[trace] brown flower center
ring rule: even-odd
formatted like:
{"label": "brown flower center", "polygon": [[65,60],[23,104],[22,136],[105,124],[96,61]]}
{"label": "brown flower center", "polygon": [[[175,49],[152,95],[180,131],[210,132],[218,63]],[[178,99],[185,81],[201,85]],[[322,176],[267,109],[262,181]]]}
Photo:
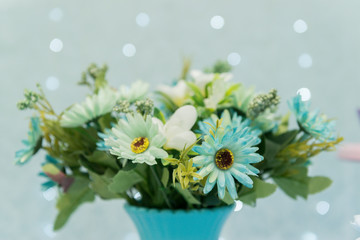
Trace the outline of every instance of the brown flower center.
{"label": "brown flower center", "polygon": [[234,161],[234,157],[232,152],[228,149],[220,149],[222,150],[218,150],[215,156],[215,163],[218,168],[222,170],[226,170],[230,168],[231,168],[232,164],[233,166]]}
{"label": "brown flower center", "polygon": [[144,137],[137,137],[139,138],[135,138],[131,144],[131,148],[132,152],[136,153],[137,154],[144,152],[149,146],[149,142],[148,138]]}

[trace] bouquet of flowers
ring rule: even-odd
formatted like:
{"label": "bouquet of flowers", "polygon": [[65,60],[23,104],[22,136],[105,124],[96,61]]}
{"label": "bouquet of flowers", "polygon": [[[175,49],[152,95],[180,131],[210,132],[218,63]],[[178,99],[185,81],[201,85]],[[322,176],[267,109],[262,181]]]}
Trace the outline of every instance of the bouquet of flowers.
{"label": "bouquet of flowers", "polygon": [[94,201],[95,196],[105,199],[125,199],[130,205],[161,209],[188,209],[211,208],[233,204],[236,199],[246,204],[255,205],[257,199],[269,196],[278,188],[294,199],[298,197],[305,198],[326,188],[331,184],[331,180],[323,176],[308,177],[308,168],[312,163],[311,158],[323,151],[331,151],[342,140],[335,131],[335,122],[317,111],[310,111],[310,101],[302,101],[300,94],[287,102],[297,122],[297,128],[289,129],[290,113],[282,116],[276,112],[281,99],[274,88],[267,93],[255,93],[254,89],[232,81],[233,76],[227,63],[219,61],[214,66],[203,71],[191,70],[189,62],[185,62],[181,76],[170,86],[160,85],[154,93],[148,93],[149,84],[139,81],[133,83],[130,87],[122,86],[117,89],[110,86],[106,79],[107,68],[92,64],[83,75],[79,84],[90,88],[90,93],[83,102],[74,104],[59,114],[55,112],[39,85],[37,92],[25,90],[25,99],[17,103],[20,110],[31,109],[37,113],[30,118],[30,128],[24,149],[16,152],[16,164],[26,164],[41,149],[47,153],[40,175],[46,179],[42,186],[43,191],[56,186],[59,190],[57,206],[59,212],[54,225],[55,230],[60,229],[81,203]]}

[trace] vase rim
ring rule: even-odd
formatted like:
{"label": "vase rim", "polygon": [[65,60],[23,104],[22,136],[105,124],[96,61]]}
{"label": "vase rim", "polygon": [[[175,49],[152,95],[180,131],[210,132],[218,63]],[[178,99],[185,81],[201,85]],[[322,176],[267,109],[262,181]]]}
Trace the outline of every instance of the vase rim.
{"label": "vase rim", "polygon": [[130,205],[130,204],[126,202],[123,207],[127,210],[140,212],[147,213],[186,213],[184,214],[191,213],[211,212],[217,212],[226,210],[230,210],[235,208],[235,204],[231,204],[231,205],[217,207],[211,208],[190,209],[174,209],[176,210],[170,209],[164,209],[150,208],[138,206]]}

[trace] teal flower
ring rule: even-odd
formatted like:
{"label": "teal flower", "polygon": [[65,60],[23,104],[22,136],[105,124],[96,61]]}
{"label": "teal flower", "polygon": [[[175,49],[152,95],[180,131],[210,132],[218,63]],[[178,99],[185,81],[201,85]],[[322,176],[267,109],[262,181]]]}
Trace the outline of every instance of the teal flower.
{"label": "teal flower", "polygon": [[[253,134],[253,135],[257,136],[261,134],[261,130],[253,128],[250,127],[251,123],[252,123],[251,120],[247,119],[243,119],[242,117],[237,115],[237,113],[233,113],[231,117],[229,110],[225,110],[221,115],[221,123],[220,127],[222,127],[226,129],[236,129],[238,132],[246,127],[249,127],[250,129],[249,133]],[[200,132],[205,135],[209,134],[210,129],[220,120],[218,116],[214,114],[210,117],[210,118],[206,119],[198,124],[199,126]]]}
{"label": "teal flower", "polygon": [[92,96],[88,96],[84,102],[73,105],[69,110],[65,111],[60,121],[61,127],[70,127],[68,128],[78,127],[94,119],[103,115],[111,112],[116,104],[120,96],[119,93],[107,86],[100,89],[98,93]]}
{"label": "teal flower", "polygon": [[39,147],[41,143],[42,137],[42,132],[40,128],[40,119],[37,117],[32,117],[31,119],[30,126],[30,130],[28,133],[28,139],[22,141],[25,146],[25,148],[20,150],[15,153],[15,163],[20,165],[25,163],[29,161],[34,154],[39,150]]}
{"label": "teal flower", "polygon": [[204,189],[205,194],[209,193],[217,182],[218,197],[223,199],[225,195],[225,188],[227,189],[233,199],[237,199],[237,191],[234,178],[246,187],[251,188],[253,187],[253,182],[249,175],[253,175],[256,176],[260,171],[250,164],[257,163],[263,160],[263,157],[255,152],[259,149],[254,146],[260,143],[261,140],[255,135],[249,127],[245,127],[241,129],[235,128],[218,128],[216,129],[213,127],[209,135],[206,135],[201,146],[195,146],[192,150],[200,155],[193,158],[194,166],[201,168],[197,173],[203,177],[208,176]]}
{"label": "teal flower", "polygon": [[97,146],[97,150],[102,151],[108,151],[112,148],[108,146],[105,143],[105,139],[109,138],[113,136],[111,129],[105,129],[104,133],[99,132],[98,135],[100,139],[101,140],[96,143]]}
{"label": "teal flower", "polygon": [[310,106],[310,101],[302,101],[300,95],[298,95],[288,102],[289,107],[296,117],[297,121],[300,126],[305,132],[321,142],[332,141],[336,140],[337,136],[335,129],[335,121],[327,119],[326,115],[320,114],[318,110],[310,112],[309,110]]}
{"label": "teal flower", "polygon": [[118,124],[112,128],[112,136],[105,139],[105,145],[111,148],[110,153],[122,159],[128,159],[136,163],[145,163],[149,165],[157,164],[155,159],[163,159],[168,156],[167,152],[162,149],[162,147],[166,142],[166,138],[159,132],[159,128],[157,124],[153,122],[152,118],[149,115],[144,118],[141,114],[135,113],[134,115],[128,114],[126,116],[127,120],[120,119]]}
{"label": "teal flower", "polygon": [[45,191],[55,186],[59,186],[66,192],[72,184],[74,182],[74,178],[65,174],[62,170],[61,172],[62,167],[61,163],[56,159],[50,156],[51,155],[46,155],[45,163],[42,164],[42,168],[43,172],[39,173],[39,175],[44,177],[49,181],[47,181],[40,186],[42,186],[42,190]]}

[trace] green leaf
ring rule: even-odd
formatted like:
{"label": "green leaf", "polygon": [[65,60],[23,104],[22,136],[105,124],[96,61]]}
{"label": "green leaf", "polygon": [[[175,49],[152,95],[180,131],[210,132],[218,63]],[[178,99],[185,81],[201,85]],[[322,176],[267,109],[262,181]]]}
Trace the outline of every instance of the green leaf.
{"label": "green leaf", "polygon": [[228,205],[230,205],[234,203],[234,200],[228,192],[229,191],[225,191],[225,194],[224,199],[221,200]]}
{"label": "green leaf", "polygon": [[269,169],[269,167],[273,168],[283,163],[275,158],[276,156],[282,148],[280,144],[277,143],[272,141],[265,138],[265,142],[264,163]]}
{"label": "green leaf", "polygon": [[204,98],[202,93],[198,86],[196,85],[192,82],[186,81],[187,86],[193,91],[194,95],[192,98],[195,102],[196,104],[200,106],[204,106]]}
{"label": "green leaf", "polygon": [[268,183],[258,178],[252,178],[254,183],[253,184],[253,188],[251,189],[247,188],[243,186],[242,189],[239,194],[239,200],[240,200],[244,203],[250,205],[255,205],[258,198],[265,198],[269,196],[275,192],[277,187],[274,184]]}
{"label": "green leaf", "polygon": [[57,207],[59,212],[56,218],[54,225],[54,230],[58,230],[64,226],[71,215],[82,203],[94,201],[95,197],[94,193],[89,187],[89,180],[81,177],[77,177],[74,182],[66,193],[63,193],[60,197],[57,202]]}
{"label": "green leaf", "polygon": [[95,151],[91,156],[87,156],[87,160],[92,163],[95,163],[104,166],[108,167],[114,170],[119,170],[119,166],[117,165],[116,160],[114,157],[107,153],[103,151]]}
{"label": "green leaf", "polygon": [[175,188],[182,196],[189,205],[199,205],[202,203],[192,195],[190,191],[186,189],[182,189],[180,183],[176,183],[175,186]]}
{"label": "green leaf", "polygon": [[106,114],[99,118],[98,122],[103,132],[106,129],[110,129],[111,127],[111,123],[116,122],[116,119],[112,117],[111,113],[107,113],[109,114]]}
{"label": "green leaf", "polygon": [[173,112],[178,108],[176,104],[173,101],[168,95],[164,93],[159,91],[155,91],[155,95],[156,93],[159,97],[160,95],[160,100],[165,106],[169,111]]}
{"label": "green leaf", "polygon": [[164,114],[163,115],[162,111],[155,107],[154,110],[154,117],[158,118],[161,122],[162,121],[163,124],[167,123],[166,122],[166,120]]}
{"label": "green leaf", "polygon": [[282,177],[274,177],[273,179],[280,188],[289,196],[294,199],[297,199],[298,195],[306,199],[308,195],[309,190],[308,185],[308,179],[306,176],[303,180],[298,179]]}
{"label": "green leaf", "polygon": [[299,132],[299,130],[291,130],[293,131],[288,131],[279,135],[274,135],[271,133],[266,135],[267,138],[272,141],[282,146],[283,149],[286,145],[287,145],[293,141]]}
{"label": "green leaf", "polygon": [[289,119],[291,115],[291,114],[289,111],[287,114],[282,117],[280,123],[278,127],[277,134],[281,134],[286,132],[287,130],[288,132],[289,123]]}
{"label": "green leaf", "polygon": [[114,174],[110,169],[106,169],[108,170],[102,175],[97,174],[93,172],[89,172],[91,179],[90,187],[92,188],[95,193],[99,195],[102,199],[110,199],[123,197],[121,195],[111,192],[108,188],[109,184],[112,182],[112,178]]}
{"label": "green leaf", "polygon": [[166,188],[169,180],[169,172],[167,168],[163,168],[162,177],[161,176],[161,181],[164,187]]}
{"label": "green leaf", "polygon": [[238,84],[234,84],[230,86],[230,89],[229,87],[225,94],[226,97],[230,96],[233,92],[240,88],[242,85],[241,83],[236,83]]}
{"label": "green leaf", "polygon": [[320,192],[324,190],[329,187],[332,183],[332,180],[326,177],[321,176],[317,176],[315,177],[311,177],[309,183],[309,194],[315,194]]}
{"label": "green leaf", "polygon": [[143,179],[136,171],[132,170],[128,171],[120,171],[117,173],[113,179],[113,181],[109,186],[109,190],[113,192],[114,193],[124,193],[134,185],[138,183],[143,181]]}

